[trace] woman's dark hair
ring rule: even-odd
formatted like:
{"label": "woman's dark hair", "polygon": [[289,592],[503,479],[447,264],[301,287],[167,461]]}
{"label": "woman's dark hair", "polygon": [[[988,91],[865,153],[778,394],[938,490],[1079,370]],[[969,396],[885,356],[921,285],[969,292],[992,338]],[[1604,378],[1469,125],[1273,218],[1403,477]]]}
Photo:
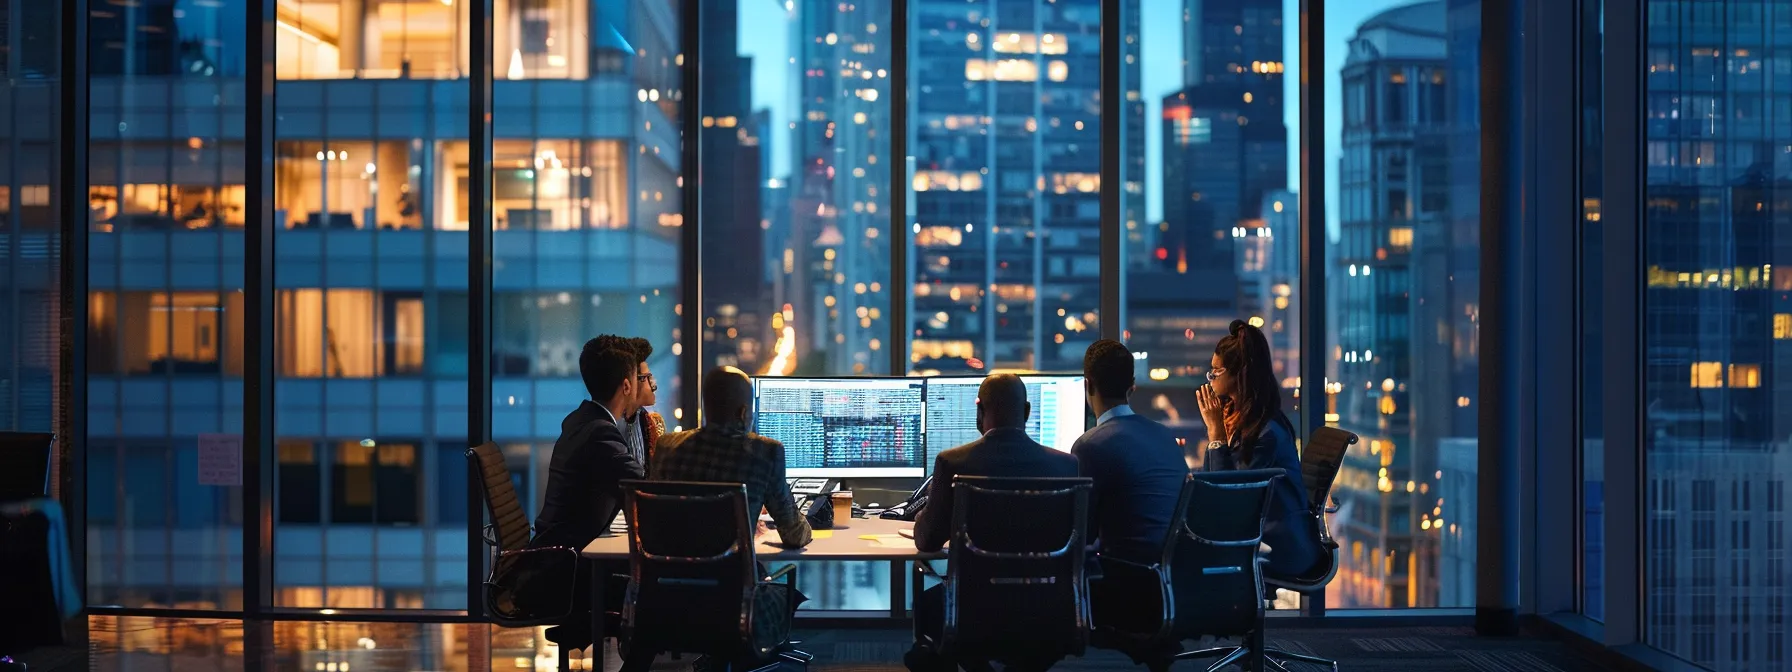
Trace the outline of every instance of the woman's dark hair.
{"label": "woman's dark hair", "polygon": [[1267,339],[1260,329],[1240,320],[1231,322],[1228,335],[1219,341],[1215,351],[1226,373],[1233,376],[1235,391],[1230,401],[1231,410],[1238,414],[1239,422],[1230,437],[1237,447],[1241,463],[1249,464],[1257,438],[1266,430],[1271,422],[1288,423],[1282,415],[1280,385],[1274,371],[1271,351]]}

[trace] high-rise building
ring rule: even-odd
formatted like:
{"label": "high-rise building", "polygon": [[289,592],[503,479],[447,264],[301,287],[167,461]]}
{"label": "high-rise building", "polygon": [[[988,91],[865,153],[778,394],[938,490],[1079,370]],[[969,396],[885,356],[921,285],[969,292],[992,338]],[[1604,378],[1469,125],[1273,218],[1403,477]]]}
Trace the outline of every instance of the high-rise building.
{"label": "high-rise building", "polygon": [[780,240],[790,268],[807,270],[793,277],[788,318],[795,324],[796,355],[783,372],[854,374],[887,373],[889,359],[884,342],[889,338],[889,202],[890,170],[898,168],[889,153],[890,106],[899,103],[890,90],[889,4],[876,0],[846,4],[813,0],[802,0],[781,5],[790,14],[792,70],[796,101],[793,117],[789,202],[790,234]]}
{"label": "high-rise building", "polygon": [[[274,601],[282,607],[467,608],[468,249],[467,4],[280,0],[275,52],[274,239],[275,506]],[[162,1],[94,13],[88,236],[87,490],[91,546],[91,603],[241,608],[237,491],[194,483],[200,435],[243,431],[245,198],[244,141],[243,3],[187,3],[165,16]],[[524,510],[535,513],[561,418],[587,397],[575,363],[583,341],[603,331],[641,336],[654,343],[661,412],[678,425],[677,330],[680,213],[678,23],[668,2],[498,1],[493,28],[497,70],[492,121],[491,432],[510,462]],[[165,45],[191,45],[208,59],[170,68]],[[162,20],[157,30],[112,31],[110,22]],[[15,197],[37,206],[38,191],[14,186]]]}
{"label": "high-rise building", "polygon": [[[1348,42],[1348,56],[1341,70],[1343,119],[1339,180],[1340,238],[1329,257],[1344,271],[1328,284],[1336,299],[1329,317],[1330,343],[1339,355],[1333,380],[1351,388],[1337,395],[1338,425],[1363,437],[1362,445],[1348,455],[1336,497],[1351,511],[1334,524],[1335,535],[1349,552],[1338,603],[1344,606],[1460,606],[1438,604],[1437,535],[1429,534],[1440,449],[1437,433],[1421,437],[1415,430],[1415,403],[1455,403],[1455,382],[1437,383],[1432,372],[1415,379],[1416,362],[1435,334],[1449,334],[1438,347],[1451,354],[1466,337],[1472,355],[1473,329],[1458,335],[1442,304],[1458,301],[1447,278],[1418,278],[1414,268],[1448,276],[1448,264],[1475,249],[1462,250],[1452,216],[1449,171],[1452,122],[1449,112],[1449,50],[1443,1],[1433,1],[1392,8],[1363,22]],[[1437,260],[1414,260],[1429,253]]]}
{"label": "high-rise building", "polygon": [[760,125],[755,125],[751,88],[752,58],[739,55],[739,6],[734,2],[721,2],[705,7],[702,36],[701,120],[700,205],[704,222],[700,245],[703,290],[703,336],[708,364],[737,366],[756,373],[775,337],[771,312],[779,308],[765,300],[767,287],[764,248],[767,242],[759,205],[764,180]]}
{"label": "high-rise building", "polygon": [[[1288,394],[1292,395],[1298,373],[1299,298],[1295,290],[1299,283],[1298,197],[1291,191],[1274,190],[1263,195],[1259,209],[1263,217],[1244,221],[1230,233],[1234,246],[1235,261],[1233,266],[1238,285],[1238,319],[1246,319],[1259,326],[1268,338],[1274,358],[1275,371]],[[1283,408],[1294,409],[1291,395]]]}
{"label": "high-rise building", "polygon": [[1644,529],[1645,632],[1648,643],[1710,670],[1785,669],[1791,638],[1784,617],[1792,600],[1792,569],[1787,566],[1787,474],[1792,472],[1792,297],[1792,111],[1792,6],[1778,3],[1715,10],[1700,3],[1664,2],[1649,5],[1645,56],[1644,165],[1642,246],[1644,326]]}
{"label": "high-rise building", "polygon": [[[912,368],[919,370],[959,371],[1007,368],[1080,370],[1082,352],[1098,333],[1100,208],[1099,3],[1089,0],[966,3],[926,0],[914,4],[910,146],[915,162],[911,271]],[[1124,190],[1122,212],[1141,212],[1141,190]],[[1123,20],[1136,25],[1137,3],[1126,3]],[[1126,81],[1137,81],[1138,59],[1126,64]]]}

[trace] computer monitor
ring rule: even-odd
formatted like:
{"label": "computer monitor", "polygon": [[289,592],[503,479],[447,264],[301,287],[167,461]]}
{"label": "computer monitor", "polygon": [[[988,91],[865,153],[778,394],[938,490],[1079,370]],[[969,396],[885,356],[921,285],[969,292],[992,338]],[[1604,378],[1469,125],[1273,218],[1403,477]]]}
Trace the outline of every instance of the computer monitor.
{"label": "computer monitor", "polygon": [[[1086,412],[1083,391],[1083,377],[1079,375],[1021,375],[1032,409],[1026,426],[1029,437],[1051,448],[1067,452],[1084,430]],[[976,426],[976,401],[978,390],[984,377],[928,377],[926,393],[927,404],[925,433],[927,452],[926,469],[931,470],[934,460],[940,452],[975,440],[980,434]]]}
{"label": "computer monitor", "polygon": [[876,379],[870,378],[816,379],[764,378],[755,379],[754,431],[784,444],[787,475],[838,478],[863,477],[915,477],[923,475],[923,418],[925,380],[917,378]]}

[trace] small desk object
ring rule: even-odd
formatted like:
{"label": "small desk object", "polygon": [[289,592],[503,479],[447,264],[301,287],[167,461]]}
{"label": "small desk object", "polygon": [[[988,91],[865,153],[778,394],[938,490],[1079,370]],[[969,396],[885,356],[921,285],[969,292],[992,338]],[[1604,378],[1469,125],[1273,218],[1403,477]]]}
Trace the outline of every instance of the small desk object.
{"label": "small desk object", "polygon": [[[818,531],[808,546],[800,548],[787,548],[777,543],[777,531],[769,530],[759,535],[754,550],[756,559],[763,562],[826,561],[882,561],[892,563],[892,615],[901,609],[901,586],[897,582],[906,581],[905,565],[910,561],[937,560],[946,558],[945,552],[924,553],[917,550],[912,539],[902,536],[901,530],[915,526],[913,522],[874,518],[852,519],[848,525],[824,536],[825,531]],[[591,575],[592,638],[595,646],[603,647],[606,636],[602,611],[605,605],[605,577],[602,561],[629,560],[629,539],[623,535],[599,536],[582,550],[581,558],[586,560]]]}

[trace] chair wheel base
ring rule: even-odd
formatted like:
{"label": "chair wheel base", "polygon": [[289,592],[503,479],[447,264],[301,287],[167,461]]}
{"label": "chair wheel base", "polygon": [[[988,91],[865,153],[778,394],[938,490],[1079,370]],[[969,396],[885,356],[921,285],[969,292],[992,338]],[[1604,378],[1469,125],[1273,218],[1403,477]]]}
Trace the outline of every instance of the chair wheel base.
{"label": "chair wheel base", "polygon": [[1314,656],[1299,654],[1271,648],[1265,650],[1265,657],[1270,664],[1281,669],[1288,669],[1287,664],[1291,662],[1298,662],[1321,667],[1337,672],[1339,664],[1334,660],[1326,659]]}

